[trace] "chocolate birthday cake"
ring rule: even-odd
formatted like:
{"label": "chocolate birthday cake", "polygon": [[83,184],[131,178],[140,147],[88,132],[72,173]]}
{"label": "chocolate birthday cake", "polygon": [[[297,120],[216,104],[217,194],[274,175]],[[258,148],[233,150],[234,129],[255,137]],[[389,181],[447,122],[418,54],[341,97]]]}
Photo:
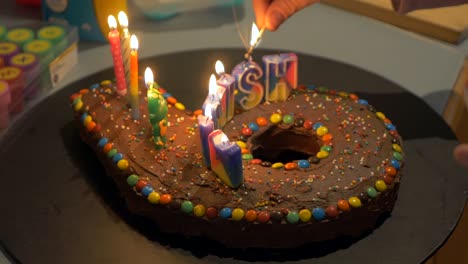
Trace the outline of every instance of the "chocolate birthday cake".
{"label": "chocolate birthday cake", "polygon": [[[184,105],[162,88],[155,88],[164,98],[167,109],[163,125],[156,115],[149,113],[147,89],[141,84],[139,102],[140,118],[134,121],[127,97],[119,96],[112,81],[103,81],[71,95],[71,103],[82,140],[90,146],[112,180],[132,213],[148,217],[161,231],[193,237],[204,237],[234,248],[290,248],[314,242],[336,239],[342,236],[359,236],[365,232],[374,229],[381,219],[392,211],[397,195],[404,159],[401,139],[394,125],[382,112],[378,112],[370,103],[354,94],[332,90],[324,87],[294,86],[284,101],[260,103],[249,110],[239,111],[220,128],[231,143],[240,149],[238,158],[241,163],[240,184],[227,183],[205,159],[200,133],[201,110],[189,111]],[[155,147],[156,140],[152,128],[155,120],[164,136],[163,146]],[[222,159],[223,153],[211,152],[211,159]],[[228,162],[225,169],[229,171],[233,165]],[[233,177],[228,173],[224,177]]]}

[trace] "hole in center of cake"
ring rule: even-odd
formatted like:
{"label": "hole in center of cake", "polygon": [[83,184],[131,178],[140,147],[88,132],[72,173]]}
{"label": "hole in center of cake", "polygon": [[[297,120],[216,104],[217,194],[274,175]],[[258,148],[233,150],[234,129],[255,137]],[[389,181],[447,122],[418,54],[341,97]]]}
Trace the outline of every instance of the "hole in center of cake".
{"label": "hole in center of cake", "polygon": [[251,152],[254,158],[264,161],[268,161],[273,163],[278,162],[287,163],[296,160],[307,159],[311,156],[315,156],[320,149],[319,141],[316,135],[302,132],[303,131],[292,128],[286,129],[276,126],[272,126],[260,134],[253,136],[251,142]]}

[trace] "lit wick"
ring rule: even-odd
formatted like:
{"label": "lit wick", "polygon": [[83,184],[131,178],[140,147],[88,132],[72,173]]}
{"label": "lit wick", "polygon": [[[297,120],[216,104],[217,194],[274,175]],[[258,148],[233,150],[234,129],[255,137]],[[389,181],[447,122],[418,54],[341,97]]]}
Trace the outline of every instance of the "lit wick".
{"label": "lit wick", "polygon": [[265,31],[265,28],[262,28],[259,32],[258,28],[254,22],[252,25],[250,47],[246,53],[244,55],[245,59],[251,60],[252,59],[251,54],[253,52],[254,48],[258,46]]}

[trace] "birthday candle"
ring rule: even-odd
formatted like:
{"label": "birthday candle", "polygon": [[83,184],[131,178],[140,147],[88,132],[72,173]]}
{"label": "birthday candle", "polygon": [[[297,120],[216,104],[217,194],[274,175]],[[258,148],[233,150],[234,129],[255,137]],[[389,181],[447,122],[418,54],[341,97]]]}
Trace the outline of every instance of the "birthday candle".
{"label": "birthday candle", "polygon": [[25,85],[24,95],[26,99],[30,99],[35,97],[39,92],[41,87],[40,82],[40,66],[38,57],[34,54],[25,52],[26,53],[20,53],[12,57],[9,64],[16,67],[20,68],[23,72],[24,75]]}
{"label": "birthday candle", "polygon": [[233,188],[239,187],[243,182],[243,173],[241,151],[240,147],[236,143],[230,142],[225,134],[220,130],[215,130],[209,135],[208,140],[210,152],[211,168],[222,182],[227,185]]}
{"label": "birthday candle", "polygon": [[4,40],[5,36],[7,31],[6,26],[0,24],[0,41]]}
{"label": "birthday candle", "polygon": [[208,104],[205,109],[204,115],[200,115],[197,117],[198,121],[198,125],[202,150],[203,159],[205,164],[208,168],[211,168],[210,152],[209,150],[208,137],[211,132],[213,132],[214,128],[214,124],[212,120],[211,104]]}
{"label": "birthday candle", "polygon": [[209,104],[211,105],[212,113],[212,118],[214,125],[216,129],[223,127],[226,121],[225,112],[226,114],[226,102],[225,91],[224,87],[218,86],[216,83],[216,79],[213,73],[210,77],[209,86],[209,92],[202,106],[202,110],[205,111],[206,106]]}
{"label": "birthday candle", "polygon": [[9,105],[11,102],[11,96],[8,83],[4,81],[0,81],[0,129],[8,127],[9,123]]}
{"label": "birthday candle", "polygon": [[9,86],[11,98],[11,102],[9,108],[10,113],[18,113],[22,111],[24,107],[24,79],[22,71],[16,67],[8,66],[0,69],[0,80],[6,81]]}
{"label": "birthday candle", "polygon": [[111,46],[111,51],[113,59],[114,65],[114,70],[116,79],[117,89],[117,93],[122,96],[126,95],[127,90],[127,86],[125,76],[124,68],[122,58],[120,43],[120,35],[117,29],[117,23],[114,16],[110,15],[108,18],[108,22],[110,30],[108,36],[109,41]]}
{"label": "birthday candle", "polygon": [[145,73],[145,82],[148,89],[147,93],[148,105],[148,110],[149,114],[150,122],[152,126],[153,137],[153,141],[157,150],[164,149],[166,142],[167,118],[168,108],[166,99],[163,96],[158,90],[159,86],[156,82],[154,82],[153,74],[150,68],[146,68]]}
{"label": "birthday candle", "polygon": [[19,46],[23,46],[26,43],[34,39],[34,31],[28,28],[23,28],[19,27],[21,28],[15,28],[11,29],[7,32],[6,39],[8,41],[13,42],[19,45]]}
{"label": "birthday candle", "polygon": [[291,89],[297,89],[297,81],[298,59],[296,54],[292,53],[287,53],[285,54],[276,54],[263,56],[265,78],[265,101],[272,102],[277,102],[286,101],[290,94]]}
{"label": "birthday candle", "polygon": [[226,123],[230,120],[231,120],[234,115],[235,105],[234,86],[235,78],[232,76],[224,72],[224,66],[221,61],[218,60],[215,65],[215,68],[217,73],[220,77],[217,81],[217,85],[224,87],[226,91]]}
{"label": "birthday candle", "polygon": [[125,75],[127,82],[127,87],[131,86],[130,85],[130,81],[131,61],[130,63],[131,58],[131,54],[130,40],[131,36],[128,27],[128,18],[125,12],[121,10],[118,14],[118,20],[120,25],[122,29],[122,35],[120,36],[121,44],[122,56],[124,67]]}
{"label": "birthday candle", "polygon": [[5,65],[7,65],[11,58],[12,57],[19,53],[20,53],[20,48],[16,43],[10,42],[0,42],[0,56],[3,60]]}
{"label": "birthday candle", "polygon": [[132,35],[130,43],[131,49],[130,59],[131,63],[130,72],[131,72],[130,79],[130,101],[132,112],[132,119],[139,119],[140,114],[139,107],[140,106],[139,101],[139,92],[138,69],[138,40],[136,36]]}
{"label": "birthday candle", "polygon": [[38,30],[37,35],[39,39],[47,40],[51,42],[54,48],[54,57],[58,56],[66,49],[68,44],[68,40],[66,36],[66,31],[63,26],[57,25],[47,25]]}
{"label": "birthday candle", "polygon": [[235,66],[233,70],[232,75],[235,79],[235,84],[234,86],[237,92],[235,95],[235,99],[236,103],[240,108],[244,110],[248,110],[253,108],[259,104],[263,100],[264,92],[264,88],[260,81],[263,75],[262,68],[258,64],[251,60],[247,60],[242,62]]}

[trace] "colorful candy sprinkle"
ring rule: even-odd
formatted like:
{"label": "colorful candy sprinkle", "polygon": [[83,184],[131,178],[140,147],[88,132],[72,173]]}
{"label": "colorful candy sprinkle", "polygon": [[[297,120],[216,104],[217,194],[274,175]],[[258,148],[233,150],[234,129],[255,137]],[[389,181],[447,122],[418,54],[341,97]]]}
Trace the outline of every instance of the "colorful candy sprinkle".
{"label": "colorful candy sprinkle", "polygon": [[383,180],[377,180],[375,183],[375,187],[377,191],[382,192],[386,190],[387,189],[387,185],[386,184]]}
{"label": "colorful candy sprinkle", "polygon": [[260,126],[266,126],[268,124],[268,120],[264,117],[259,117],[256,119],[256,123]]}
{"label": "colorful candy sprinkle", "polygon": [[325,210],[322,208],[318,207],[313,209],[312,214],[315,220],[319,221],[323,221],[321,220],[325,219],[326,215],[327,215]]}
{"label": "colorful candy sprinkle", "polygon": [[299,218],[302,222],[306,222],[310,221],[312,214],[309,209],[303,209],[299,211]]}
{"label": "colorful candy sprinkle", "polygon": [[367,192],[367,195],[372,198],[373,198],[377,197],[378,193],[376,189],[372,187],[369,187],[366,192]]}
{"label": "colorful candy sprinkle", "polygon": [[185,213],[191,213],[193,210],[193,203],[190,201],[184,201],[183,203],[182,201],[181,207],[181,211]]}
{"label": "colorful candy sprinkle", "polygon": [[328,128],[324,126],[320,126],[316,131],[317,135],[321,137],[327,134],[328,132]]}
{"label": "colorful candy sprinkle", "polygon": [[205,206],[204,206],[200,204],[196,205],[193,209],[193,212],[195,216],[200,217],[204,216],[206,211],[206,210]]}
{"label": "colorful candy sprinkle", "polygon": [[355,197],[350,197],[348,201],[351,206],[351,207],[356,208],[357,208],[362,206],[362,204],[359,198]]}
{"label": "colorful candy sprinkle", "polygon": [[172,196],[169,194],[164,194],[160,196],[160,200],[159,201],[160,203],[165,205],[170,203],[172,200]]}
{"label": "colorful candy sprinkle", "polygon": [[[248,210],[245,214],[245,218],[248,222],[252,222],[256,220],[257,216],[257,212],[254,210]],[[267,219],[266,221],[268,221]]]}
{"label": "colorful candy sprinkle", "polygon": [[127,179],[127,184],[132,187],[135,186],[139,179],[139,177],[137,175],[133,174],[132,174],[128,176]]}
{"label": "colorful candy sprinkle", "polygon": [[240,208],[235,208],[232,212],[232,219],[238,221],[242,220],[244,216],[244,210],[243,210]]}
{"label": "colorful candy sprinkle", "polygon": [[297,212],[294,211],[290,211],[287,215],[287,221],[292,224],[296,224],[299,220],[299,216]]}
{"label": "colorful candy sprinkle", "polygon": [[226,207],[221,209],[219,214],[221,218],[227,219],[231,217],[232,213],[232,209]]}
{"label": "colorful candy sprinkle", "polygon": [[129,165],[128,160],[124,159],[122,159],[118,161],[117,166],[120,170],[124,170],[128,169]]}
{"label": "colorful candy sprinkle", "polygon": [[281,122],[282,120],[282,116],[280,114],[276,113],[275,113],[271,115],[270,118],[270,122],[273,124],[277,124]]}
{"label": "colorful candy sprinkle", "polygon": [[275,169],[279,169],[284,167],[284,164],[280,162],[277,162],[273,164],[272,163],[271,168]]}
{"label": "colorful candy sprinkle", "polygon": [[153,192],[149,194],[147,198],[150,203],[154,204],[158,204],[160,200],[160,194],[157,192],[153,191]]}

